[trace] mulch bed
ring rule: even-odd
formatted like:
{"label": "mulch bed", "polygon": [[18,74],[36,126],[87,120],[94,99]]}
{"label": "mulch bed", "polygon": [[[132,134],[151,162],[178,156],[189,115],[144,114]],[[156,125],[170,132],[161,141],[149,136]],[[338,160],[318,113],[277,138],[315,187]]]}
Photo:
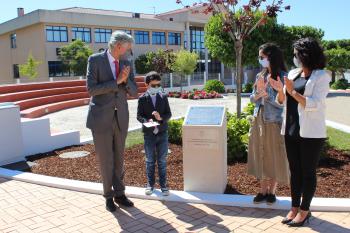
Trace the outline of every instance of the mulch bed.
{"label": "mulch bed", "polygon": [[[88,145],[68,147],[50,152],[29,157],[29,160],[38,164],[30,169],[32,173],[86,181],[101,182],[101,177],[99,173],[98,162],[95,154],[93,145],[87,144]],[[350,198],[350,155],[344,152],[331,149],[328,152],[329,157],[320,161],[317,171],[318,184],[315,196],[320,197],[327,197]],[[225,193],[236,194],[251,194],[255,195],[259,189],[259,182],[252,176],[246,174],[246,163],[242,162],[236,162],[228,165],[228,184]],[[125,183],[129,186],[133,186],[144,187],[146,183],[145,165],[144,154],[142,153],[143,145],[137,145],[125,150],[125,166],[126,170]],[[170,189],[175,190],[183,190],[182,148],[181,146],[170,144],[171,153],[168,158],[168,184]],[[81,158],[71,159],[62,159],[57,156],[61,153],[79,150],[83,150],[91,152],[89,156]],[[290,191],[288,186],[284,185],[279,185],[277,191],[277,196],[290,196]]]}

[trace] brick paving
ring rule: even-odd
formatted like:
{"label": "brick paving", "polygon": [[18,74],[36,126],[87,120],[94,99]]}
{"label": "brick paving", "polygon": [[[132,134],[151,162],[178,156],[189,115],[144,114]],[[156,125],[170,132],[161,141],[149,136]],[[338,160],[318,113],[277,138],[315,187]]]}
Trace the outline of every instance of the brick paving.
{"label": "brick paving", "polygon": [[230,207],[223,206],[169,202],[163,202],[151,200],[132,199],[135,203],[135,208],[119,209],[113,214],[105,210],[103,197],[99,195],[77,192],[53,188],[0,178],[0,232],[46,232],[50,233],[59,232],[74,232],[78,233],[99,232],[147,232],[151,233],[162,232],[233,232],[237,233],[274,232],[328,232],[333,233],[350,232],[350,212],[314,212],[309,224],[301,228],[290,228],[280,223],[287,211],[263,209]]}

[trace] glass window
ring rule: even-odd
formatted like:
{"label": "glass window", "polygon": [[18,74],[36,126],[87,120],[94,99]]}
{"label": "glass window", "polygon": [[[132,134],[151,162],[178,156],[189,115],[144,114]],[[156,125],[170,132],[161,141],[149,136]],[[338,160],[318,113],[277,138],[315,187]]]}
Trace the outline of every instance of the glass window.
{"label": "glass window", "polygon": [[67,27],[63,26],[46,26],[46,40],[49,42],[67,42],[68,40],[67,31]]}
{"label": "glass window", "polygon": [[112,32],[112,31],[113,30],[109,29],[96,28],[95,31],[95,42],[98,43],[107,43],[109,40],[111,36]]}
{"label": "glass window", "polygon": [[14,64],[13,67],[13,77],[16,79],[20,78],[19,68],[18,64]]}
{"label": "glass window", "polygon": [[149,44],[149,32],[147,31],[135,31],[135,43],[138,44]]}
{"label": "glass window", "polygon": [[171,45],[181,45],[181,33],[179,33],[169,32],[168,35],[168,44]]}
{"label": "glass window", "polygon": [[49,77],[57,77],[70,76],[70,74],[68,70],[63,66],[62,61],[48,61],[49,75]]}
{"label": "glass window", "polygon": [[166,43],[166,41],[165,32],[152,32],[152,44],[161,45],[165,45]]}
{"label": "glass window", "polygon": [[17,47],[16,44],[16,34],[14,33],[10,35],[11,44],[11,48],[16,48]]}
{"label": "glass window", "polygon": [[78,39],[84,42],[89,43],[91,42],[91,30],[90,28],[78,27],[73,27],[72,30],[72,39],[73,41]]}

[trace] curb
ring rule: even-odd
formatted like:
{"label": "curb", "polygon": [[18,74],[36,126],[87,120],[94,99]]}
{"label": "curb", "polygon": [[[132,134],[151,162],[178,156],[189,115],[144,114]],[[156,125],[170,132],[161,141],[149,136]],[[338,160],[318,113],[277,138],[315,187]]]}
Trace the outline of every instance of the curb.
{"label": "curb", "polygon": [[[156,190],[154,194],[148,196],[144,194],[144,188],[134,187],[127,186],[125,191],[127,196],[140,199],[166,201],[190,203],[205,204],[210,204],[226,206],[231,206],[249,208],[274,209],[279,210],[289,210],[291,204],[290,197],[278,197],[276,203],[272,205],[262,204],[257,205],[252,202],[254,196],[250,195],[213,194],[209,193],[190,192],[180,191],[171,191],[170,196],[163,196],[159,190]],[[102,184],[98,183],[66,179],[41,175],[25,172],[23,172],[0,168],[0,177],[7,179],[20,181],[40,185],[56,188],[64,189],[81,192],[96,194],[102,194]],[[313,211],[325,211],[350,212],[350,198],[313,198],[310,209]]]}

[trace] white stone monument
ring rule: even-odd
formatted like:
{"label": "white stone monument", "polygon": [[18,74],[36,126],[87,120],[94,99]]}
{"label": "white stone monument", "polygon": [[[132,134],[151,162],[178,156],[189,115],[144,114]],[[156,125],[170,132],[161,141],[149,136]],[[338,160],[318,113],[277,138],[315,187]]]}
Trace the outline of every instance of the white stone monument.
{"label": "white stone monument", "polygon": [[183,126],[183,155],[184,189],[186,191],[213,193],[223,193],[225,190],[227,182],[227,138],[226,115],[226,110],[224,106],[190,106],[188,109]]}

